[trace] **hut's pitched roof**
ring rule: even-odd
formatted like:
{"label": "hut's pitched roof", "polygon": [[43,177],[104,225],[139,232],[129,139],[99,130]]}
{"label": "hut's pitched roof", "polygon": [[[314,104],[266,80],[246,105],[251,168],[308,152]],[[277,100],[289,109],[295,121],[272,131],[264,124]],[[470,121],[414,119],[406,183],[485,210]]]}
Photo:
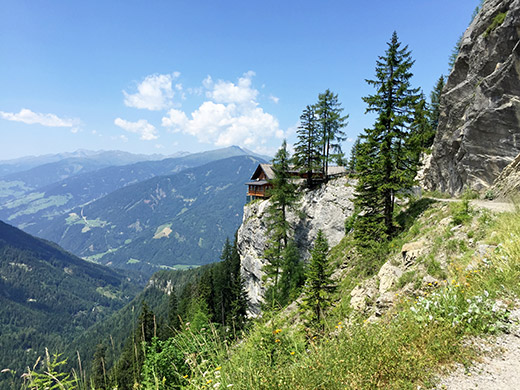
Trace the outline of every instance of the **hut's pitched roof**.
{"label": "hut's pitched roof", "polygon": [[267,180],[271,180],[275,178],[275,174],[273,170],[272,169],[272,165],[270,164],[259,164],[257,168],[251,178],[251,180],[257,180],[260,176],[261,172],[263,171],[265,175]]}
{"label": "hut's pitched roof", "polygon": [[[266,175],[264,180],[268,181],[275,178],[275,173],[272,168],[272,164],[259,164],[257,168],[252,176],[250,180],[253,181],[258,181],[262,172]],[[336,166],[328,166],[328,176],[336,176],[348,173],[345,167]],[[306,173],[300,170],[294,169],[292,166],[290,172],[293,174],[298,175],[302,173]],[[248,184],[253,184],[252,182]]]}

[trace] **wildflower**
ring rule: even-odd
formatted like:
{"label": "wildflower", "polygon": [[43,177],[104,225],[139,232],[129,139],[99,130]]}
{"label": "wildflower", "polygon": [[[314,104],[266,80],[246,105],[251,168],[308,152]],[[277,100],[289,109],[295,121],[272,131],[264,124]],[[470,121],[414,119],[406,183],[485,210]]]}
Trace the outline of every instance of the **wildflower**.
{"label": "wildflower", "polygon": [[293,355],[296,353],[293,351],[291,351],[290,354]]}
{"label": "wildflower", "polygon": [[276,339],[275,342],[276,343],[280,343],[281,342],[280,339]]}
{"label": "wildflower", "polygon": [[210,379],[208,381],[207,379],[207,384],[209,384],[214,380]]}
{"label": "wildflower", "polygon": [[218,371],[222,369],[221,368],[223,367],[219,366],[214,370]]}
{"label": "wildflower", "polygon": [[341,320],[339,323],[338,321],[338,325],[342,325],[342,324]]}
{"label": "wildflower", "polygon": [[275,329],[277,330],[273,331],[273,334],[277,334],[283,331],[281,330],[283,329]]}
{"label": "wildflower", "polygon": [[188,377],[187,373],[186,375],[183,376],[183,378],[187,379]]}

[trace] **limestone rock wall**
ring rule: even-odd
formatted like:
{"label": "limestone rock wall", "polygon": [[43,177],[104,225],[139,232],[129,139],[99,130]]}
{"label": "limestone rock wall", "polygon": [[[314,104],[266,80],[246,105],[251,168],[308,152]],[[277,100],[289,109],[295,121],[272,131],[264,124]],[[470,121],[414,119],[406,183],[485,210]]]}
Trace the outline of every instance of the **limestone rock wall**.
{"label": "limestone rock wall", "polygon": [[[482,191],[489,187],[504,167],[510,163],[520,152],[520,0],[487,0],[463,36],[460,51],[452,71],[448,78],[441,101],[441,113],[438,130],[432,152],[431,160],[424,170],[423,186],[427,189],[459,194],[467,187]],[[502,23],[496,23],[504,12],[505,17]]]}
{"label": "limestone rock wall", "polygon": [[[304,190],[297,210],[289,214],[288,218],[295,231],[294,238],[304,258],[308,259],[310,255],[309,250],[317,233],[321,229],[327,236],[330,247],[337,245],[344,235],[344,225],[346,218],[353,214],[353,205],[352,201],[354,188],[354,184],[344,177],[332,180],[315,191]],[[249,314],[257,316],[260,312],[260,306],[262,302],[265,289],[262,280],[263,273],[262,268],[265,264],[263,256],[268,238],[267,234],[266,213],[269,200],[253,202],[245,206],[244,211],[243,221],[238,231],[238,250],[241,261],[241,271],[250,301]]]}
{"label": "limestone rock wall", "polygon": [[491,190],[492,196],[497,197],[503,199],[511,199],[517,202],[520,194],[520,153],[501,173],[496,179]]}

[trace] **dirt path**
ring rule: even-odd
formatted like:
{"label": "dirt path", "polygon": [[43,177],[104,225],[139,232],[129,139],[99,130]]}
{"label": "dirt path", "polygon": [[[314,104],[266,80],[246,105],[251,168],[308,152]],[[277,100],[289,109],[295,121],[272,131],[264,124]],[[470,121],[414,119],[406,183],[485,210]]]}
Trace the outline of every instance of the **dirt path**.
{"label": "dirt path", "polygon": [[[515,205],[512,203],[495,201],[493,200],[482,200],[476,199],[470,201],[470,205],[477,208],[483,209],[487,209],[494,212],[510,212],[515,211]],[[435,200],[441,202],[459,202],[461,199],[451,198],[432,198]],[[517,388],[520,390],[520,384]]]}
{"label": "dirt path", "polygon": [[[469,205],[479,208],[483,208],[488,209],[495,212],[511,212],[515,210],[515,205],[512,203],[502,202],[483,200],[472,200]],[[520,390],[520,382],[518,387]]]}
{"label": "dirt path", "polygon": [[520,309],[517,309],[511,313],[511,318],[515,323],[510,333],[501,335],[487,339],[477,339],[472,341],[473,345],[482,351],[482,359],[469,367],[465,367],[460,365],[449,375],[441,379],[436,389],[457,390],[516,390],[520,389],[520,328],[518,324],[520,317]]}

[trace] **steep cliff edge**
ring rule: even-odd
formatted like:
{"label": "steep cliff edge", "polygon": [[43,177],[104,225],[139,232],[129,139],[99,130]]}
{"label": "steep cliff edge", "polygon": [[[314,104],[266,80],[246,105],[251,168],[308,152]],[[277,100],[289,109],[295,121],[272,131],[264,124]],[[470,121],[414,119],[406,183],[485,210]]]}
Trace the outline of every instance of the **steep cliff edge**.
{"label": "steep cliff edge", "polygon": [[425,168],[423,183],[427,189],[459,194],[466,186],[480,191],[489,187],[505,166],[506,166],[520,153],[520,0],[487,0],[463,36],[459,54],[445,87],[441,103],[441,115],[430,162]]}
{"label": "steep cliff edge", "polygon": [[[288,218],[295,232],[294,237],[303,257],[307,259],[310,255],[308,249],[312,247],[312,242],[320,228],[327,235],[330,247],[337,245],[344,235],[344,226],[346,218],[352,215],[353,209],[352,201],[354,188],[347,178],[338,178],[313,191],[304,190],[297,211],[289,213]],[[257,316],[260,312],[260,306],[263,300],[264,288],[262,281],[263,272],[262,267],[266,264],[263,255],[268,238],[266,220],[265,216],[269,200],[258,201],[257,200],[245,206],[242,224],[238,231],[238,250],[241,261],[241,271],[250,302],[250,314]]]}

